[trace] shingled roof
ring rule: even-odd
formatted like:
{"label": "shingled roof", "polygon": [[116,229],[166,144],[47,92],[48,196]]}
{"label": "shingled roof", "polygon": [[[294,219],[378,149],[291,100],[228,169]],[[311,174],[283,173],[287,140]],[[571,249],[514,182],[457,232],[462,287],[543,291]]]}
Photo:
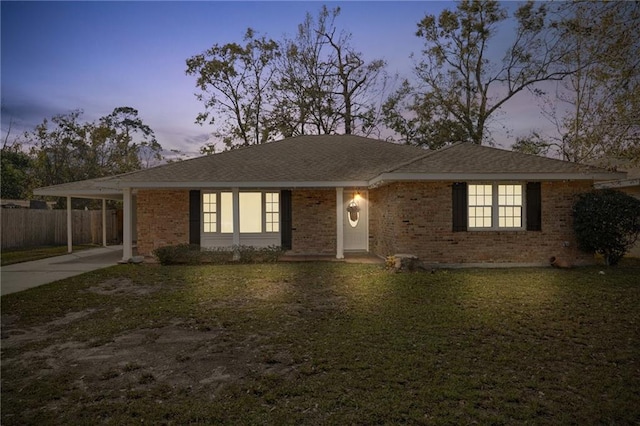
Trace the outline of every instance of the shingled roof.
{"label": "shingled roof", "polygon": [[104,189],[157,187],[194,188],[237,186],[241,187],[364,186],[377,185],[390,180],[425,180],[522,179],[572,179],[605,180],[623,178],[624,174],[610,172],[601,168],[466,143],[458,143],[437,151],[429,151],[419,148],[351,135],[312,135],[290,138],[262,145],[256,145],[116,176],[44,188],[37,191],[39,195],[48,195],[65,190],[75,194],[83,188],[90,191]]}
{"label": "shingled roof", "polygon": [[606,170],[595,167],[533,155],[510,151],[468,143],[458,143],[436,151],[432,151],[418,159],[393,170],[398,173],[524,173],[585,173],[602,172]]}
{"label": "shingled roof", "polygon": [[122,176],[117,180],[132,184],[150,182],[342,182],[367,181],[394,165],[399,165],[422,156],[426,151],[416,147],[395,144],[353,135],[315,135],[290,138],[262,145],[255,145],[144,170]]}

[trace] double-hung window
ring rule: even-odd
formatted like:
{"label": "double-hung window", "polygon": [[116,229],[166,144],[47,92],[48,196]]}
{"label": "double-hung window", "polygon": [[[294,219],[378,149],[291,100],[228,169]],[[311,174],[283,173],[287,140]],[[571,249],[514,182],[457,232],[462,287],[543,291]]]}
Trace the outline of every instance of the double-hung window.
{"label": "double-hung window", "polygon": [[522,228],[523,220],[523,201],[522,184],[500,184],[498,187],[498,228]]}
{"label": "double-hung window", "polygon": [[279,192],[239,192],[238,197],[239,224],[234,223],[233,193],[228,191],[220,192],[206,192],[202,193],[203,233],[214,233],[229,234],[233,233],[237,226],[240,234],[259,233],[279,233]]}
{"label": "double-hung window", "polygon": [[523,214],[523,184],[468,184],[468,229],[522,229],[524,221]]}

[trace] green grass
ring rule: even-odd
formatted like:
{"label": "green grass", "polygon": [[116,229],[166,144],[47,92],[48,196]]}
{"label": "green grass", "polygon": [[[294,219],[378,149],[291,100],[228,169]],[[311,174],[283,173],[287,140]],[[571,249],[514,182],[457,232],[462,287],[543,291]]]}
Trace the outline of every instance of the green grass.
{"label": "green grass", "polygon": [[617,268],[548,269],[444,270],[434,273],[390,274],[377,265],[322,263],[180,267],[122,265],[2,297],[2,424],[277,424],[611,424],[637,424],[640,420],[640,269],[637,262],[628,262]]}
{"label": "green grass", "polygon": [[[68,253],[68,247],[66,246],[51,246],[33,247],[8,250],[2,250],[0,253],[1,266],[43,259],[51,257],[63,255]],[[72,250],[77,251],[99,247],[96,245],[88,245],[74,245]]]}

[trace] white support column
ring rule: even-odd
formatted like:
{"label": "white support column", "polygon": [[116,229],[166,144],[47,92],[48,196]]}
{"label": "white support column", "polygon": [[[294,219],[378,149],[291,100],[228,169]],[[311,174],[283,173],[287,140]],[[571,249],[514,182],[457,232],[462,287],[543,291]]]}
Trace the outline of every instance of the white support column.
{"label": "white support column", "polygon": [[[233,238],[232,240],[233,246],[240,246],[240,223],[239,200],[239,188],[232,188],[232,203],[233,225]],[[239,251],[235,251],[233,257],[234,260],[240,260],[240,255]]]}
{"label": "white support column", "polygon": [[133,257],[132,246],[132,201],[131,188],[124,188],[123,191],[123,255],[122,262],[128,262]]}
{"label": "white support column", "polygon": [[336,250],[336,259],[344,259],[344,233],[343,224],[344,216],[343,207],[344,203],[343,198],[343,188],[336,188],[336,239],[337,243]]}
{"label": "white support column", "polygon": [[67,241],[68,253],[72,253],[73,249],[73,241],[72,237],[73,235],[72,214],[71,197],[67,196],[66,204],[67,208]]}
{"label": "white support column", "polygon": [[106,199],[102,199],[102,243],[105,248],[107,245],[107,237],[106,222]]}

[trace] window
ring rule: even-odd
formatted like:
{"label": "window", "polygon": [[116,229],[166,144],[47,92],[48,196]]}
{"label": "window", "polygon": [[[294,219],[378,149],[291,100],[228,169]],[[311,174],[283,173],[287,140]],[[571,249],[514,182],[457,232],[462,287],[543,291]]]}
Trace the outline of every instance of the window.
{"label": "window", "polygon": [[279,232],[279,193],[275,192],[276,193],[265,193],[265,222],[266,232]]}
{"label": "window", "polygon": [[492,185],[469,185],[468,192],[468,202],[469,210],[468,214],[469,226],[471,228],[492,228],[492,206],[493,202],[492,191]]}
{"label": "window", "polygon": [[204,193],[203,196],[203,231],[206,233],[217,232],[217,193]]}
{"label": "window", "polygon": [[[254,233],[271,232],[276,233],[280,231],[279,192],[240,192],[238,195],[239,233]],[[233,207],[233,192],[202,193],[202,211],[203,233],[224,233],[229,234],[234,232]]]}
{"label": "window", "polygon": [[522,185],[515,184],[517,185],[498,185],[498,226],[501,228],[522,228]]}
{"label": "window", "polygon": [[220,192],[220,223],[221,221],[220,232],[223,233],[234,233],[233,216],[233,194],[230,192]]}
{"label": "window", "polygon": [[523,186],[520,184],[468,184],[468,227],[478,229],[519,229],[523,227]]}
{"label": "window", "polygon": [[239,208],[240,220],[239,229],[240,233],[262,233],[262,193],[258,192],[241,192],[239,195]]}

